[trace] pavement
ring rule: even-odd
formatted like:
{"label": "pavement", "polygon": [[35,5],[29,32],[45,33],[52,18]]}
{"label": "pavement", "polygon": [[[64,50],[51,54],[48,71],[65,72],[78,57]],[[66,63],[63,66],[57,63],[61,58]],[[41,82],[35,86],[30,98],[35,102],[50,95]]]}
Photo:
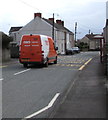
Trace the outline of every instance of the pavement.
{"label": "pavement", "polygon": [[11,58],[10,60],[6,61],[3,62],[2,60],[2,65],[7,65],[15,63],[19,63],[19,59],[17,58]]}
{"label": "pavement", "polygon": [[104,119],[108,119],[107,106],[107,102],[108,98],[107,91],[105,86],[106,80],[106,78],[103,71],[103,66],[100,62],[99,56],[97,57],[96,57],[81,71],[80,72],[71,88],[68,93],[66,97],[65,95],[65,99],[63,103],[61,103],[61,104],[57,111],[53,117],[54,118],[78,118],[76,119],[85,118],[93,118],[97,119],[101,118]]}

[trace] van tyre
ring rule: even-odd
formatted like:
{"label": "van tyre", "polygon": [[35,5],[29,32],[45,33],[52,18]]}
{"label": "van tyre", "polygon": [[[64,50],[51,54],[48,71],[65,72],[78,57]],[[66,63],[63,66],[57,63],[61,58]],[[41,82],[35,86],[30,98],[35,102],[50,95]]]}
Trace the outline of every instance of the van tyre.
{"label": "van tyre", "polygon": [[54,62],[54,64],[57,64],[57,56],[56,59]]}
{"label": "van tyre", "polygon": [[48,58],[44,64],[45,67],[48,67]]}
{"label": "van tyre", "polygon": [[46,67],[48,67],[48,61],[43,65]]}
{"label": "van tyre", "polygon": [[26,68],[28,67],[28,64],[27,65],[26,63],[22,65]]}

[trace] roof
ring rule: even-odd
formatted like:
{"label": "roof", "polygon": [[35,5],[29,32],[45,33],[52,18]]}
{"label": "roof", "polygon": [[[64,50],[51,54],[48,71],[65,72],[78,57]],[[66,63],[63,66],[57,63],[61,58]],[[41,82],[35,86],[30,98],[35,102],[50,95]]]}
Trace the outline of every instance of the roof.
{"label": "roof", "polygon": [[88,34],[85,36],[91,40],[96,39],[95,37],[98,36],[103,36],[100,34],[96,34],[90,33],[92,34]]}
{"label": "roof", "polygon": [[19,27],[11,27],[9,33],[12,32],[18,31],[23,27],[21,26]]}
{"label": "roof", "polygon": [[[74,33],[70,31],[70,30],[65,27],[54,22],[54,27],[60,30],[63,30],[72,34],[74,34]],[[44,20],[48,23],[52,25],[53,27],[53,21],[43,18],[42,19]]]}
{"label": "roof", "polygon": [[[54,27],[58,29],[59,30],[63,30],[67,32],[69,32],[69,33],[74,35],[74,33],[70,31],[70,30],[63,26],[56,23],[54,23]],[[24,26],[19,26],[21,27],[11,27],[10,31],[9,32],[9,33],[12,32],[18,31]],[[43,18],[42,19],[48,23],[53,26],[53,21]]]}

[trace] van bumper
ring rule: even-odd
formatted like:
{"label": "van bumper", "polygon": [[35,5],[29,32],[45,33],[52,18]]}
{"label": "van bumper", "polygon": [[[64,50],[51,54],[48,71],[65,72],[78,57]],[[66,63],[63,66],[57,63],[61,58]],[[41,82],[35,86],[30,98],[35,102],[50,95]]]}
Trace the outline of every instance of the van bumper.
{"label": "van bumper", "polygon": [[44,62],[19,62],[22,64],[44,64]]}
{"label": "van bumper", "polygon": [[44,60],[40,61],[28,61],[20,60],[19,58],[19,62],[22,64],[44,64]]}

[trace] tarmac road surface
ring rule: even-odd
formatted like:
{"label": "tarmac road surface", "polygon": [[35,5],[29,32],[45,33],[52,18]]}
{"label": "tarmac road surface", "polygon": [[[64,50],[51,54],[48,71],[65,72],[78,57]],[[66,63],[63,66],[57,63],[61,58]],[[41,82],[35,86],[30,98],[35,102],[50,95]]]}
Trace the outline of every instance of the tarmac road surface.
{"label": "tarmac road surface", "polygon": [[29,118],[36,117],[48,117],[55,108],[55,107],[52,106],[57,106],[61,102],[63,97],[71,84],[73,84],[75,79],[81,70],[85,69],[86,65],[88,65],[94,57],[99,56],[99,52],[81,52],[81,53],[69,56],[65,56],[65,55],[58,56],[58,63],[56,64],[49,64],[48,68],[36,66],[32,66],[28,68],[25,68],[16,60],[9,63],[6,63],[1,66],[0,65],[0,69],[2,69],[2,78],[0,78],[2,82],[2,110],[3,118],[24,118],[31,117]]}

